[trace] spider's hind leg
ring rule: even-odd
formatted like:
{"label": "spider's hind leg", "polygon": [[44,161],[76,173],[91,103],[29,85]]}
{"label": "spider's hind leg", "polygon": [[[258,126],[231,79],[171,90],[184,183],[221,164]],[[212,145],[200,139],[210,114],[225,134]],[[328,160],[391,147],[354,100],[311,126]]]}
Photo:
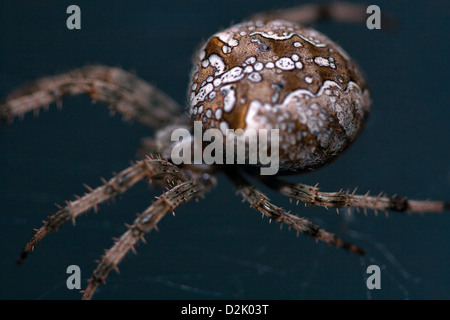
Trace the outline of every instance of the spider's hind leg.
{"label": "spider's hind leg", "polygon": [[42,78],[20,88],[6,97],[4,101],[0,103],[0,120],[11,120],[16,116],[20,117],[31,111],[38,112],[41,107],[47,108],[49,104],[56,102],[59,106],[63,98],[84,93],[90,95],[94,101],[101,102],[109,106],[113,112],[121,113],[125,118],[139,122],[152,128],[157,128],[173,122],[176,117],[183,116],[183,109],[169,97],[159,90],[132,74],[121,69],[106,66],[96,65],[80,68],[63,74]]}

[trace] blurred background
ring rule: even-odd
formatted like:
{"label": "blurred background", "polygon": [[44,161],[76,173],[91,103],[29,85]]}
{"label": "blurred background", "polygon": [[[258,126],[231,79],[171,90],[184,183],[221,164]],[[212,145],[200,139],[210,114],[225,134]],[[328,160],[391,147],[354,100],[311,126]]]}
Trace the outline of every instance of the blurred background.
{"label": "blurred background", "polygon": [[[190,203],[176,210],[176,216],[168,215],[159,223],[159,231],[146,236],[148,244],[139,244],[137,255],[130,254],[120,266],[120,274],[113,273],[94,298],[99,299],[450,299],[450,214],[408,215],[392,214],[387,218],[382,214],[365,216],[361,213],[310,208],[289,203],[288,199],[269,190],[263,189],[274,203],[307,218],[365,249],[368,254],[363,258],[322,244],[272,223],[239,199],[229,181],[221,175],[218,187],[203,200]],[[43,220],[61,204],[85,192],[83,182],[93,187],[100,184],[100,177],[110,178],[113,171],[119,172],[135,159],[141,138],[152,134],[151,130],[138,124],[131,125],[122,121],[119,115],[110,118],[108,109],[84,96],[64,100],[61,112],[54,106],[36,118],[29,114],[23,119],[1,129],[0,140],[0,299],[79,299],[81,294],[66,288],[66,268],[73,264],[80,266],[83,288],[96,265],[94,261],[112,244],[111,238],[120,236],[138,213],[145,209],[160,192],[140,183],[113,203],[102,204],[98,214],[91,212],[47,237],[21,267],[15,265],[16,258]],[[344,156],[323,169],[290,180],[321,186],[323,191],[358,188],[358,192],[397,194],[416,199],[449,199],[450,181],[450,148],[448,71],[449,72],[449,1],[374,1],[366,4],[376,4],[399,19],[399,28],[393,33],[367,29],[365,25],[340,24],[329,22],[317,25],[318,29],[340,44],[357,62],[367,75],[374,101],[373,110],[365,131]],[[214,33],[244,19],[255,12],[298,5],[307,1],[178,1],[44,1],[1,1],[0,6],[0,97],[4,96],[24,82],[91,64],[117,66],[136,73],[184,105],[193,51],[200,43]],[[365,286],[366,269],[371,263],[381,267],[381,290],[370,291]],[[75,3],[81,8],[81,30],[68,30],[66,8]]]}

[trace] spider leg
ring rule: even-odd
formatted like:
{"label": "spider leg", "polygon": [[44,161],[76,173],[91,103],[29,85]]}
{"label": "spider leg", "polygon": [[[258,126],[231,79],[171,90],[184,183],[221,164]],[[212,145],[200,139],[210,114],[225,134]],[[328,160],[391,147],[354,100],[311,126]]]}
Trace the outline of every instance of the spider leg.
{"label": "spider leg", "polygon": [[[321,4],[317,3],[306,4],[291,8],[275,10],[258,13],[250,17],[253,20],[262,20],[266,21],[270,20],[281,19],[298,23],[304,25],[309,25],[319,21],[327,20],[331,20],[339,22],[358,23],[364,23],[368,16],[366,12],[367,8],[367,5],[345,2],[333,2]],[[391,30],[395,28],[396,21],[394,17],[383,12],[382,11],[381,16],[383,29]]]}
{"label": "spider leg", "polygon": [[252,207],[259,211],[264,215],[275,221],[285,224],[294,229],[299,233],[303,233],[323,242],[348,250],[359,255],[364,255],[364,250],[356,246],[337,237],[333,234],[328,232],[306,219],[289,213],[283,209],[272,204],[267,197],[255,187],[248,182],[242,175],[235,171],[227,171],[227,174],[233,182],[238,192],[247,203]]}
{"label": "spider leg", "polygon": [[157,223],[163,218],[166,213],[172,211],[179,206],[202,195],[207,188],[203,183],[191,180],[176,186],[164,193],[149,207],[136,218],[133,224],[129,228],[114,244],[103,256],[88,282],[88,286],[84,292],[82,299],[86,300],[91,299],[99,285],[106,282],[107,277],[112,269],[118,270],[118,265],[129,251],[135,251],[134,246],[141,240],[145,241],[144,236],[147,233],[156,228]]}
{"label": "spider leg", "polygon": [[427,201],[410,200],[405,197],[403,198],[397,196],[387,197],[381,193],[377,196],[371,196],[367,193],[364,195],[359,195],[352,193],[340,191],[338,192],[321,192],[319,188],[303,184],[296,184],[272,177],[269,179],[259,176],[258,179],[271,188],[289,197],[302,202],[308,205],[317,205],[325,207],[333,207],[337,208],[348,207],[354,207],[361,208],[366,212],[367,209],[386,211],[407,212],[441,212],[450,210],[450,202],[438,201]]}
{"label": "spider leg", "polygon": [[92,97],[94,101],[99,101],[108,105],[112,110],[123,114],[125,119],[135,120],[152,128],[158,128],[169,123],[173,123],[174,117],[185,117],[181,107],[169,97],[151,85],[142,80],[135,75],[118,68],[97,65],[80,68],[64,74],[42,78],[20,88],[8,96],[0,105],[0,118],[11,120],[16,116],[21,116],[30,111],[38,112],[41,106],[47,107],[51,103],[55,102],[59,105],[62,98],[85,93]]}
{"label": "spider leg", "polygon": [[35,245],[51,232],[56,231],[60,228],[67,222],[71,220],[74,222],[76,217],[82,213],[92,208],[96,209],[99,204],[124,192],[130,188],[139,181],[143,179],[158,179],[165,177],[175,180],[186,180],[185,176],[180,171],[178,167],[165,160],[159,159],[149,159],[140,161],[123,170],[108,181],[104,180],[104,185],[100,186],[95,189],[88,187],[89,192],[72,202],[68,202],[66,206],[62,207],[56,212],[49,216],[48,219],[27,244],[17,260],[18,265],[22,263],[30,251],[34,250]]}

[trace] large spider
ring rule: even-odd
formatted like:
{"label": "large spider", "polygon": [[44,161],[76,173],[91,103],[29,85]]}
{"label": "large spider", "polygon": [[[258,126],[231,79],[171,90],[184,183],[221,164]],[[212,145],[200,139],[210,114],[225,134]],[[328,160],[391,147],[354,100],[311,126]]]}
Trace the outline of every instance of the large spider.
{"label": "large spider", "polygon": [[[245,22],[213,35],[198,51],[189,89],[189,110],[193,120],[201,120],[205,129],[216,127],[223,131],[227,128],[267,128],[267,124],[280,130],[280,175],[297,173],[318,168],[330,162],[351,144],[361,130],[371,104],[366,83],[358,68],[343,50],[316,30],[300,27],[324,17],[344,21],[366,21],[365,7],[357,5],[336,4],[323,6],[312,5],[256,15]],[[312,205],[328,207],[353,207],[385,211],[414,212],[443,211],[448,209],[448,202],[418,201],[397,197],[361,195],[347,192],[322,192],[316,187],[288,182],[272,176],[260,176],[253,166],[173,164],[170,157],[174,144],[169,136],[177,127],[192,130],[192,122],[179,106],[165,94],[133,75],[120,69],[101,66],[92,66],[75,70],[67,74],[41,79],[8,96],[0,108],[0,116],[7,119],[47,105],[69,95],[88,93],[94,100],[108,104],[114,111],[157,130],[155,137],[146,139],[142,151],[149,157],[130,166],[96,189],[89,188],[89,192],[51,215],[26,246],[18,260],[19,264],[42,238],[68,221],[125,191],[142,179],[148,179],[159,184],[166,184],[170,187],[146,210],[142,213],[104,256],[95,270],[82,298],[90,299],[99,285],[105,281],[111,270],[116,268],[124,257],[144,235],[154,228],[162,217],[182,204],[202,196],[215,186],[217,172],[223,172],[229,177],[244,200],[264,215],[316,239],[358,254],[365,254],[362,249],[337,237],[305,219],[294,215],[270,203],[266,196],[246,180],[249,176],[293,199]]]}

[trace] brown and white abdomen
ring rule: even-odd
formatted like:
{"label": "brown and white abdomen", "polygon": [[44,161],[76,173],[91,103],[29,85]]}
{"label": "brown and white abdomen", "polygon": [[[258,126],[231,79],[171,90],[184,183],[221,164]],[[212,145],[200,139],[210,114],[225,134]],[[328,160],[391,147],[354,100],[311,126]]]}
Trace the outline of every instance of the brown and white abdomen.
{"label": "brown and white abdomen", "polygon": [[214,35],[207,41],[197,54],[189,89],[190,113],[194,121],[202,121],[204,129],[219,128],[225,135],[226,129],[279,129],[280,170],[285,172],[312,169],[329,162],[353,142],[363,127],[364,121],[370,109],[371,101],[365,81],[360,71],[345,51],[328,38],[317,31],[284,20],[264,21],[253,21],[241,23]]}

